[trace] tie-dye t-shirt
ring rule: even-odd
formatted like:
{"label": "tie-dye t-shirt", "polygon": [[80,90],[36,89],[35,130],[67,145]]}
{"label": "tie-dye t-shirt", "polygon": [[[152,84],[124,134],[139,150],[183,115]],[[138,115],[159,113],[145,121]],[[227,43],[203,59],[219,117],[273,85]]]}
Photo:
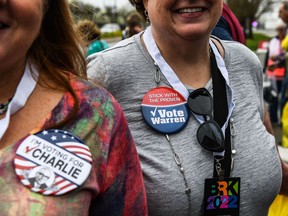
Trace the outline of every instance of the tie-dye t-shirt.
{"label": "tie-dye t-shirt", "polygon": [[[49,196],[34,192],[22,184],[15,172],[14,159],[18,148],[24,138],[16,143],[0,150],[0,216],[50,215],[65,215],[69,216],[78,215],[117,215],[138,216],[147,215],[146,201],[146,197],[138,155],[125,118],[119,105],[111,95],[107,91],[100,87],[95,86],[86,81],[81,81],[78,79],[71,79],[71,84],[76,91],[79,101],[80,108],[75,119],[64,126],[61,130],[67,131],[77,136],[89,146],[92,156],[92,168],[90,174],[85,182],[78,188],[65,194],[58,196]],[[40,127],[35,129],[32,133],[39,132],[64,119],[71,110],[73,102],[70,93],[66,92],[58,104],[47,117],[43,122]]]}

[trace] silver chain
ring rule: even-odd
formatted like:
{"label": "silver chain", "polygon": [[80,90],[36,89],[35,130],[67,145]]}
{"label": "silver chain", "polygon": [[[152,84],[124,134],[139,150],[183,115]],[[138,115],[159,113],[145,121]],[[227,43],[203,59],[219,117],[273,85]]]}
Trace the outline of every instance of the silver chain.
{"label": "silver chain", "polygon": [[[175,162],[179,169],[181,174],[182,174],[185,186],[185,192],[187,196],[188,200],[188,201],[189,213],[190,211],[192,206],[191,189],[189,186],[188,181],[186,177],[184,168],[182,164],[182,160],[181,158],[176,152],[170,140],[170,138],[168,134],[165,135],[168,142],[173,153],[173,157]],[[161,79],[161,71],[158,65],[154,62],[154,64],[156,68],[155,74],[154,75],[154,79],[157,85],[157,87],[160,83]],[[170,86],[171,88],[170,83],[166,83]]]}
{"label": "silver chain", "polygon": [[176,152],[170,140],[170,138],[168,134],[166,134],[166,138],[170,146],[173,153],[173,155],[175,162],[177,165],[179,169],[181,174],[182,174],[185,186],[185,192],[188,198],[189,208],[190,211],[192,205],[191,192],[191,188],[189,187],[187,179],[185,173],[184,167],[183,167],[181,158]]}

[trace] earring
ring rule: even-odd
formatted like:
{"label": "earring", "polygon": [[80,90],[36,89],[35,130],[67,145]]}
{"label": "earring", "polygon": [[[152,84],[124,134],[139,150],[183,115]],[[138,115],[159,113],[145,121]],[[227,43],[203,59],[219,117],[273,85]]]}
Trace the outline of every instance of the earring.
{"label": "earring", "polygon": [[149,26],[150,22],[149,17],[147,10],[145,10],[144,13],[146,17],[146,24],[148,24]]}

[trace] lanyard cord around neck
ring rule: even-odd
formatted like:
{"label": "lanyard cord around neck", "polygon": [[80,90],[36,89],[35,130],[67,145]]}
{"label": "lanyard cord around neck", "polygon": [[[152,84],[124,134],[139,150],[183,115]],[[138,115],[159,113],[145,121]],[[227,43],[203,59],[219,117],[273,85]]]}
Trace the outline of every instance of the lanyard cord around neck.
{"label": "lanyard cord around neck", "polygon": [[[14,96],[12,100],[9,104],[6,114],[4,118],[0,120],[0,138],[1,140],[3,136],[7,129],[9,125],[10,120],[10,116],[15,113],[23,107],[26,103],[29,97],[32,93],[37,83],[38,75],[36,72],[38,72],[31,64],[27,63],[26,64],[26,65],[24,73],[18,85]],[[35,80],[32,76],[32,71],[34,72],[35,78]]]}
{"label": "lanyard cord around neck", "polygon": [[[211,52],[211,57],[210,55],[211,61],[212,80],[213,86],[213,92],[214,114],[214,120],[222,127],[226,121],[226,119],[228,115],[228,105],[226,88],[225,81],[223,77],[220,73],[219,69],[216,62],[215,56],[213,52]],[[230,130],[230,126],[228,122],[228,125],[225,131],[225,148],[224,159],[220,161],[222,169],[225,170],[224,176],[227,177],[231,176],[230,175],[231,165],[231,147]],[[218,176],[215,167],[215,160],[214,163],[214,169],[213,176],[216,177]]]}
{"label": "lanyard cord around neck", "polygon": [[147,47],[148,52],[152,58],[155,64],[159,67],[162,73],[165,77],[172,87],[174,89],[178,91],[183,97],[187,99],[189,97],[189,93],[187,89],[184,85],[179,79],[178,77],[173,70],[168,64],[163,57],[154,39],[152,34],[151,27],[148,27],[145,31],[143,35],[143,39],[146,47]]}
{"label": "lanyard cord around neck", "polygon": [[[228,80],[228,73],[226,70],[225,64],[216,47],[210,40],[209,45],[210,43],[212,51],[211,54],[211,63],[212,75],[213,89],[214,116],[216,110],[216,122],[222,127],[226,123],[226,119],[230,117],[234,106],[232,94],[232,90],[230,89],[229,99],[231,104],[229,104],[229,113],[228,110],[228,105],[226,87],[226,83]],[[152,58],[161,70],[161,71],[173,88],[182,94],[187,99],[189,95],[189,92],[179,79],[172,69],[166,62],[162,56],[152,35],[151,27],[148,27],[145,31],[143,35],[143,39],[149,53]],[[225,126],[226,126],[226,130],[222,129],[223,132],[225,132],[225,152],[219,153],[214,153],[214,155],[222,155],[225,159],[220,162],[222,167],[225,171],[225,176],[229,176],[231,168],[231,153],[230,130],[230,126],[228,122]],[[222,72],[221,74],[220,70],[217,65],[221,65],[220,66]],[[220,110],[220,119],[219,121],[218,114]],[[193,114],[198,121],[197,115]],[[225,81],[224,76],[226,76],[227,81]],[[225,109],[225,113],[221,112]],[[216,53],[214,55],[213,49]],[[220,107],[218,104],[220,101]],[[219,87],[220,91],[217,90]]]}

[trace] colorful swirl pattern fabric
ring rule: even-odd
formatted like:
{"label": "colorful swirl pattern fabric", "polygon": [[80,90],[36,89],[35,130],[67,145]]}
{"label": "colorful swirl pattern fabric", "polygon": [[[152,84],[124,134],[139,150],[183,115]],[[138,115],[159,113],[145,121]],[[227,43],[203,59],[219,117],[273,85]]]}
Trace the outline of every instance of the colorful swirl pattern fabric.
{"label": "colorful swirl pattern fabric", "polygon": [[[20,215],[39,215],[43,216],[62,215],[127,215],[131,216],[135,215],[147,215],[146,201],[146,197],[138,155],[123,112],[119,104],[107,91],[100,87],[94,85],[87,81],[81,81],[71,75],[71,83],[74,88],[79,99],[79,104],[80,108],[75,118],[68,124],[58,130],[69,132],[75,135],[85,143],[90,150],[92,159],[92,169],[86,181],[81,185],[73,190],[58,196],[50,195],[45,195],[31,190],[23,184],[16,174],[14,160],[19,160],[19,156],[16,156],[17,149],[21,146],[22,142],[29,134],[18,142],[0,150],[0,192],[3,196],[0,199],[1,216]],[[44,120],[40,128],[35,128],[30,134],[34,134],[45,130],[66,117],[72,109],[73,101],[70,94],[66,92],[58,104]],[[24,166],[30,166],[35,169],[35,164],[27,162]],[[64,148],[72,148],[62,143]],[[86,154],[87,158],[90,158],[89,154]],[[57,180],[61,184],[61,178]]]}

